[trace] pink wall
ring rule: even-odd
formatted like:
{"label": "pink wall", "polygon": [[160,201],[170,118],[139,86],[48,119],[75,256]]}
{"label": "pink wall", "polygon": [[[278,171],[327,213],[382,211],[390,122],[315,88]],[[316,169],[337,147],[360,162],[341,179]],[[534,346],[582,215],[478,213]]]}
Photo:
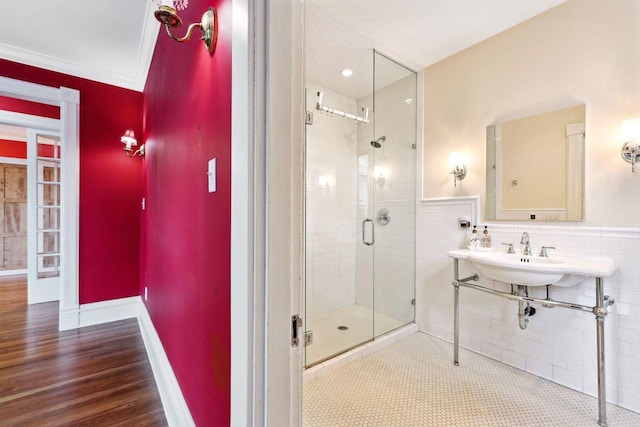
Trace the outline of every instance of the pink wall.
{"label": "pink wall", "polygon": [[60,107],[49,105],[2,96],[0,96],[0,110],[15,112],[23,112],[43,117],[59,119],[60,117]]}
{"label": "pink wall", "polygon": [[10,140],[0,139],[0,156],[7,157],[23,159],[27,159],[27,150],[26,143],[17,141]]}
{"label": "pink wall", "polygon": [[[79,255],[80,273],[80,304],[139,295],[140,209],[142,162],[140,158],[132,159],[125,156],[119,138],[126,128],[133,128],[140,135],[142,130],[142,111],[143,97],[141,93],[50,71],[15,63],[0,59],[0,75],[11,78],[55,87],[66,86],[80,91],[80,251]],[[0,104],[9,110],[55,117],[55,111],[48,107],[32,103],[9,102],[5,97]]]}
{"label": "pink wall", "polygon": [[[161,29],[144,93],[145,97],[144,131],[147,148],[144,191],[147,199],[147,209],[143,214],[141,290],[148,286],[147,307],[195,421],[199,427],[229,425],[230,413],[230,224],[231,30],[231,0],[191,0],[186,11],[180,13],[184,23],[199,22],[202,14],[208,6],[217,7],[219,17],[219,34],[217,50],[213,56],[205,51],[203,43],[195,36],[188,43],[180,44],[173,41]],[[207,161],[217,157],[217,192],[208,194],[206,175]],[[175,31],[182,35],[185,28]]]}

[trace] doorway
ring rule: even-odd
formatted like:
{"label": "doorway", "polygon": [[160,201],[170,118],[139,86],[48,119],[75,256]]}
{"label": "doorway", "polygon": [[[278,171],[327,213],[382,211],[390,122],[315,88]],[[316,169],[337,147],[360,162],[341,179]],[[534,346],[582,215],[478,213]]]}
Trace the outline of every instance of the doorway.
{"label": "doorway", "polygon": [[[79,207],[79,114],[80,93],[76,90],[62,87],[57,88],[8,78],[0,77],[0,96],[40,104],[50,105],[58,107],[60,112],[60,120],[7,111],[0,111],[0,123],[42,130],[42,135],[49,137],[59,137],[59,154],[64,152],[64,156],[59,156],[59,175],[60,183],[65,182],[64,186],[42,179],[43,195],[45,189],[58,188],[57,194],[59,206],[59,227],[57,244],[50,234],[47,239],[49,245],[58,244],[59,252],[48,251],[52,246],[45,248],[43,239],[42,251],[43,265],[47,257],[47,269],[55,268],[50,264],[57,255],[59,282],[59,330],[78,329],[80,320],[78,275],[78,257],[79,237],[78,233]],[[43,228],[42,232],[46,233],[51,231]],[[46,160],[51,164],[51,157]]]}
{"label": "doorway", "polygon": [[60,300],[60,251],[61,169],[61,154],[59,134],[53,130],[45,131],[0,122],[0,271],[2,276],[26,276],[28,304]]}

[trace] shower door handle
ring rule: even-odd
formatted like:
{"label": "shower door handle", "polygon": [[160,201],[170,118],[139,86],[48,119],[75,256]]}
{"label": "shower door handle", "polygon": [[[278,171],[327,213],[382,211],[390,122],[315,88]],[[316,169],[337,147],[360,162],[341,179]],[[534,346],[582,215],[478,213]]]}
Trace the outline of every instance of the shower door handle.
{"label": "shower door handle", "polygon": [[[374,223],[372,219],[368,218],[362,221],[362,241],[365,245],[370,246],[374,244],[375,242],[375,238]],[[365,236],[366,232],[366,224],[367,222],[371,223],[371,240],[367,241]]]}

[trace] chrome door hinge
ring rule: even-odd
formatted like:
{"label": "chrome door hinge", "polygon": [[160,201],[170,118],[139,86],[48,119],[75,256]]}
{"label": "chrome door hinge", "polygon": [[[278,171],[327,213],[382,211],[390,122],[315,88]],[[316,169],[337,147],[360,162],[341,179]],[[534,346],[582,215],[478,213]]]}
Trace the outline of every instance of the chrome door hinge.
{"label": "chrome door hinge", "polygon": [[304,345],[305,347],[313,343],[313,332],[311,331],[307,331],[305,332],[304,333]]}
{"label": "chrome door hinge", "polygon": [[303,323],[301,317],[297,314],[291,317],[292,322],[291,337],[291,347],[297,347],[299,344],[299,328],[301,328]]}
{"label": "chrome door hinge", "polygon": [[305,114],[305,124],[308,125],[312,125],[313,123],[313,113],[310,111],[306,111]]}

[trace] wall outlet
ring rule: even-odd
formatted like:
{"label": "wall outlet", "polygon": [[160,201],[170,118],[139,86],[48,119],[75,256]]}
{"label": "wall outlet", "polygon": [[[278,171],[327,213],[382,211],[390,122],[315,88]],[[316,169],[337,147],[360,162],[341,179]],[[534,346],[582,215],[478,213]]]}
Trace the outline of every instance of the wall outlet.
{"label": "wall outlet", "polygon": [[144,298],[145,302],[148,301],[148,288],[149,287],[145,286],[144,291]]}

